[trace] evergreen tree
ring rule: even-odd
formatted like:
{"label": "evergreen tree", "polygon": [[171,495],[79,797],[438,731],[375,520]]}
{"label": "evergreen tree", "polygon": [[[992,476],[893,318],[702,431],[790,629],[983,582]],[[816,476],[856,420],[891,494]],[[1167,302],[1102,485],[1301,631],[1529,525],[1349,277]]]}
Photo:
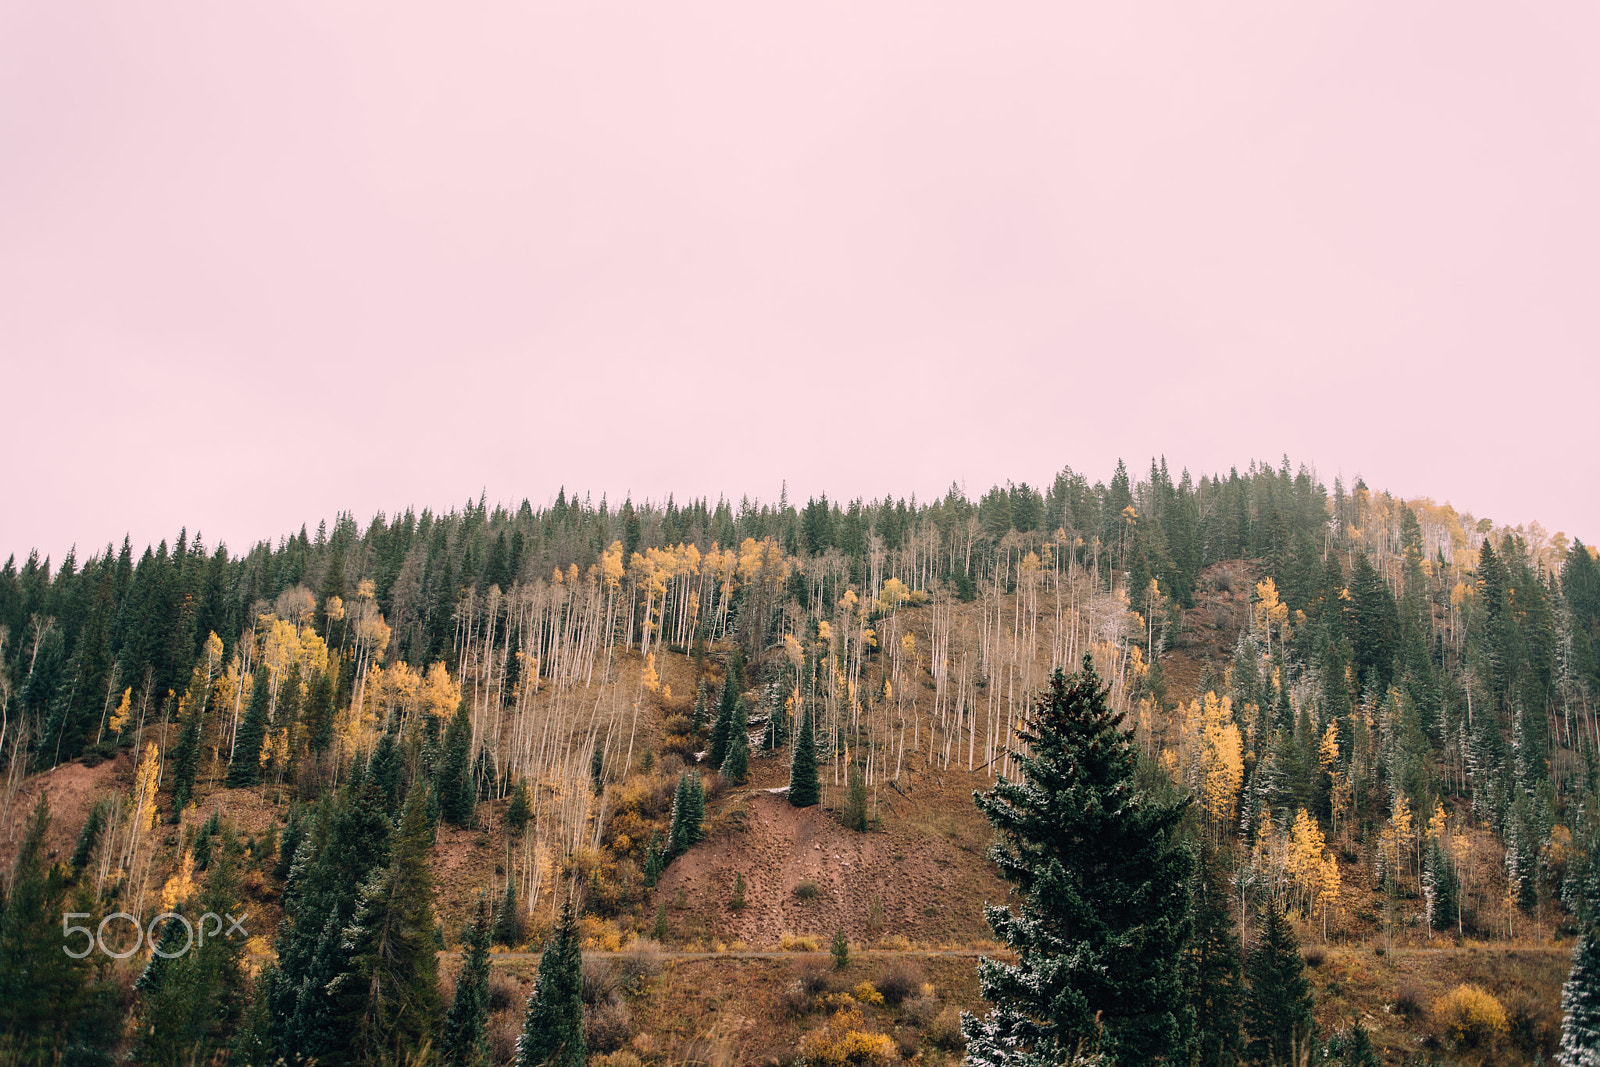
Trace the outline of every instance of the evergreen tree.
{"label": "evergreen tree", "polygon": [[386,731],[380,736],[369,761],[368,774],[376,786],[384,812],[392,818],[399,814],[403,798],[404,756],[392,733]]}
{"label": "evergreen tree", "polygon": [[[170,958],[154,954],[138,986],[143,999],[135,1061],[142,1063],[197,1063],[207,1061],[212,1053],[219,1051],[245,1008],[244,937],[222,933],[191,941],[182,923],[169,919],[162,934],[162,949]],[[209,866],[198,899],[180,908],[199,932],[204,914],[242,914],[238,896],[238,864],[239,846],[230,829],[222,828],[218,854]]]}
{"label": "evergreen tree", "polygon": [[1027,747],[1016,755],[1021,781],[999,778],[993,788],[975,799],[999,836],[990,853],[1024,899],[1020,909],[990,906],[985,913],[997,937],[1012,946],[1019,959],[1014,966],[987,958],[979,963],[980,990],[995,1008],[986,1019],[962,1018],[970,1058],[998,1064],[1054,1065],[1096,1039],[1097,1021],[1103,1026],[1102,1048],[1114,1064],[1174,1063],[1183,1057],[1189,1007],[1179,962],[1188,937],[1188,882],[1195,862],[1176,837],[1186,804],[1157,801],[1135,787],[1137,754],[1086,655],[1080,672],[1070,677],[1058,670],[1034,705],[1018,737]]}
{"label": "evergreen tree", "polygon": [[445,734],[442,747],[442,760],[435,783],[439,799],[440,816],[446,821],[458,827],[465,827],[470,823],[476,800],[470,765],[471,723],[467,702],[463,698]]}
{"label": "evergreen tree", "polygon": [[454,999],[446,1016],[440,1043],[441,1061],[447,1067],[481,1067],[489,1062],[487,1027],[489,1000],[490,943],[491,939],[490,914],[486,897],[480,893],[475,918],[465,937],[466,957],[456,981]]}
{"label": "evergreen tree", "polygon": [[1600,915],[1596,912],[1600,901],[1600,855],[1591,844],[1589,863],[1574,903],[1580,922],[1579,938],[1574,948],[1572,968],[1562,990],[1561,1003],[1563,1018],[1560,1045],[1555,1061],[1561,1067],[1600,1067]]}
{"label": "evergreen tree", "polygon": [[520,835],[526,828],[532,817],[532,805],[530,792],[525,780],[521,780],[517,785],[506,813],[506,826],[511,833]]}
{"label": "evergreen tree", "polygon": [[46,796],[40,793],[14,861],[0,917],[0,1054],[10,1053],[20,1062],[49,1063],[64,1046],[84,996],[87,961],[72,958],[63,948],[79,951],[78,934],[64,945],[62,915],[68,911],[66,873],[60,865],[50,865],[44,851],[51,817]]}
{"label": "evergreen tree", "polygon": [[248,709],[239,726],[234,742],[233,753],[226,780],[228,788],[240,788],[255,785],[260,779],[260,758],[266,730],[270,696],[268,685],[268,673],[264,667],[257,670]]}
{"label": "evergreen tree", "polygon": [[646,861],[643,873],[646,888],[653,888],[658,882],[664,867],[661,842],[659,832],[653,830],[646,852]]}
{"label": "evergreen tree", "polygon": [[708,750],[709,761],[712,767],[720,768],[726,760],[729,742],[738,708],[742,705],[743,701],[734,688],[731,672],[724,684],[717,715],[710,734]]}
{"label": "evergreen tree", "polygon": [[1282,905],[1270,903],[1262,923],[1261,942],[1251,954],[1246,967],[1250,990],[1246,1003],[1246,1028],[1250,1036],[1247,1054],[1250,1063],[1268,1065],[1299,1063],[1309,1046],[1315,1031],[1312,990],[1306,976],[1299,946]]}
{"label": "evergreen tree", "polygon": [[680,855],[703,839],[704,803],[703,785],[698,775],[686,770],[680,777],[672,811],[668,837],[668,851],[671,856]]}
{"label": "evergreen tree", "polygon": [[86,867],[98,844],[104,828],[106,813],[106,801],[102,799],[94,804],[79,834],[71,858],[71,867],[76,871],[81,871]]}
{"label": "evergreen tree", "polygon": [[845,806],[843,814],[843,822],[846,828],[860,832],[867,831],[869,824],[868,793],[860,766],[852,761],[848,774]]}
{"label": "evergreen tree", "polygon": [[416,1058],[437,1032],[442,1012],[439,996],[432,878],[428,860],[433,834],[426,813],[425,786],[419,780],[407,794],[388,867],[369,882],[363,893],[353,929],[345,935],[350,947],[351,969],[331,986],[343,1006],[356,1060],[363,1063],[402,1062]]}
{"label": "evergreen tree", "polygon": [[583,1024],[580,950],[575,909],[570,899],[564,904],[553,938],[543,951],[536,983],[527,1003],[523,1031],[517,1045],[516,1067],[584,1067],[587,1053]]}
{"label": "evergreen tree", "polygon": [[809,704],[804,709],[793,749],[788,800],[793,807],[815,806],[820,800],[818,761],[811,710]]}
{"label": "evergreen tree", "polygon": [[1190,969],[1193,985],[1191,997],[1195,1020],[1196,1067],[1236,1067],[1244,1051],[1241,1030],[1244,995],[1241,949],[1229,906],[1228,886],[1221,855],[1208,844],[1203,845],[1193,896],[1193,934],[1189,949]]}
{"label": "evergreen tree", "polygon": [[506,889],[496,914],[493,936],[494,943],[513,948],[521,944],[525,938],[525,929],[514,877],[507,880]]}
{"label": "evergreen tree", "polygon": [[724,777],[733,785],[744,785],[748,779],[748,764],[750,753],[748,737],[748,715],[745,703],[741,699],[736,706],[728,732],[725,758],[719,766]]}
{"label": "evergreen tree", "polygon": [[191,800],[201,752],[201,711],[197,708],[189,712],[178,742],[174,748],[171,759],[173,774],[171,822],[176,823],[180,821],[182,812]]}
{"label": "evergreen tree", "polygon": [[1360,1023],[1356,1021],[1345,1041],[1341,1057],[1342,1067],[1382,1067],[1367,1031]]}

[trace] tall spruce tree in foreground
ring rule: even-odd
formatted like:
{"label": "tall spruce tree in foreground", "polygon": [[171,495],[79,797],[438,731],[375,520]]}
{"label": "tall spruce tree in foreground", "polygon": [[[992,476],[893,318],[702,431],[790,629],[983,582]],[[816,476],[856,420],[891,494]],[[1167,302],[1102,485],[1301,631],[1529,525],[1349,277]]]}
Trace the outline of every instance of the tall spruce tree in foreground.
{"label": "tall spruce tree in foreground", "polygon": [[962,1026],[972,1063],[1052,1066],[1099,1042],[1109,1061],[1124,1066],[1182,1062],[1190,1012],[1181,958],[1189,934],[1189,880],[1194,868],[1193,854],[1176,838],[1186,802],[1160,803],[1141,793],[1135,786],[1136,753],[1087,656],[1080,671],[1070,677],[1057,670],[1018,734],[1027,747],[1016,755],[1021,780],[998,779],[992,790],[974,796],[999,836],[990,853],[1024,901],[1018,909],[988,906],[985,913],[995,934],[1018,954],[1015,966],[984,958],[979,965],[980,991],[995,1007],[986,1019],[964,1014]]}
{"label": "tall spruce tree in foreground", "polygon": [[818,760],[811,710],[808,704],[804,711],[794,743],[788,799],[791,806],[802,807],[816,805],[820,799]]}
{"label": "tall spruce tree in foreground", "polygon": [[486,897],[480,893],[475,917],[465,939],[467,952],[462,968],[457,978],[453,1002],[446,1016],[440,1044],[441,1061],[448,1067],[478,1067],[489,1062],[489,1050],[486,1027],[489,1007],[490,933],[490,913]]}
{"label": "tall spruce tree in foreground", "polygon": [[[1574,949],[1572,968],[1562,990],[1561,1003],[1563,1018],[1560,1045],[1555,1062],[1562,1067],[1600,1067],[1600,930],[1597,926],[1596,904],[1600,904],[1600,882],[1592,870],[1582,883],[1583,890],[1576,901],[1580,922],[1580,934]],[[1591,845],[1591,866],[1598,860]]]}
{"label": "tall spruce tree in foreground", "polygon": [[442,1012],[439,996],[432,880],[429,860],[433,832],[426,810],[426,785],[419,779],[407,793],[388,868],[376,874],[363,891],[354,924],[345,934],[353,966],[332,985],[343,1006],[358,1062],[404,1063],[415,1058],[434,1038]]}
{"label": "tall spruce tree in foreground", "polygon": [[1193,986],[1191,1000],[1195,1016],[1196,1067],[1236,1067],[1244,1051],[1241,1030],[1244,995],[1241,948],[1229,907],[1228,885],[1221,858],[1209,844],[1203,846],[1193,897],[1193,929],[1189,951]]}
{"label": "tall spruce tree in foreground", "polygon": [[516,1067],[584,1067],[587,1055],[584,1032],[581,980],[581,959],[575,911],[570,898],[563,906],[558,924],[552,939],[542,954],[536,983],[527,1003],[524,1027],[517,1046]]}
{"label": "tall spruce tree in foreground", "polygon": [[1250,1035],[1247,1051],[1248,1061],[1255,1065],[1299,1064],[1314,1035],[1313,996],[1297,941],[1281,903],[1269,903],[1261,930],[1261,943],[1251,952],[1246,968],[1251,989],[1246,1004],[1246,1027]]}

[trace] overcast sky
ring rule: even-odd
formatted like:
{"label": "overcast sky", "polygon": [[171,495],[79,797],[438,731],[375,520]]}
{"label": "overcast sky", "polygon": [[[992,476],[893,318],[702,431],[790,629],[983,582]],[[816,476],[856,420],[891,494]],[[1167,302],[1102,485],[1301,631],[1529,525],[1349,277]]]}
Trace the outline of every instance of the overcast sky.
{"label": "overcast sky", "polygon": [[183,523],[238,550],[327,516],[489,499],[550,501],[559,485],[611,495],[758,497],[936,495],[955,480],[976,494],[998,480],[1046,483],[1064,463],[1103,479],[1122,455],[1137,472],[1157,453],[1198,473],[1282,456],[1406,495],[1425,494],[1490,518],[1600,539],[1596,462],[1600,328],[1600,8],[1590,3],[769,3],[292,3],[10,0],[0,5],[0,383],[9,448],[0,472],[0,555],[170,538]]}

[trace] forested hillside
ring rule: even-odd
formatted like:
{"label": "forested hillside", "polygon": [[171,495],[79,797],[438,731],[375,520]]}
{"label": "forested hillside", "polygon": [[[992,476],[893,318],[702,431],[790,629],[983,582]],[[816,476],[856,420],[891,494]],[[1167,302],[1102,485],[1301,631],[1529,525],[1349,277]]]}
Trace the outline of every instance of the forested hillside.
{"label": "forested hillside", "polygon": [[[126,541],[80,559],[8,561],[0,574],[0,753],[9,856],[5,1030],[15,1044],[166,1062],[192,1048],[240,1061],[397,1062],[432,1048],[467,1063],[478,1037],[439,987],[435,948],[458,943],[483,894],[482,944],[618,946],[645,941],[709,946],[723,926],[756,947],[817,935],[777,881],[746,891],[764,788],[808,786],[849,833],[912,834],[887,805],[1016,773],[1017,730],[1052,674],[1089,658],[1138,745],[1145,788],[1194,798],[1188,831],[1221,869],[1233,921],[1253,940],[1260,907],[1283,909],[1305,938],[1336,945],[1544,939],[1573,934],[1600,814],[1600,566],[1593,548],[1537,527],[1503,528],[1447,506],[1319,480],[1287,461],[1196,479],[1160,463],[1097,485],[1066,469],[1046,488],[1008,484],[970,501],[954,486],[942,500],[597,503],[558,495],[554,503],[338,519],[237,553],[184,534],[138,553]],[[217,912],[254,901],[251,948],[221,940],[170,963],[59,960],[59,913]],[[940,902],[967,909],[946,939],[922,911],[882,912],[895,878],[845,871],[829,921],[852,939],[968,940],[984,900]],[[737,874],[738,904],[690,923],[689,870]],[[55,987],[16,972],[25,943],[51,955]],[[914,1037],[886,1056],[936,1055],[949,1044]],[[746,906],[796,924],[777,930],[738,916]],[[951,823],[943,838],[985,846],[982,831]],[[1550,1045],[1547,1026],[1518,1055]]]}

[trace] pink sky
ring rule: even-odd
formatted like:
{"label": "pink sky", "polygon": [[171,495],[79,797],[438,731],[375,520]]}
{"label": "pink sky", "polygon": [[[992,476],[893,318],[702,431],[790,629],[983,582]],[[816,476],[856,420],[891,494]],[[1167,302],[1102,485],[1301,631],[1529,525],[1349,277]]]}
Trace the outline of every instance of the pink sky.
{"label": "pink sky", "polygon": [[9,460],[0,470],[0,554],[172,537],[180,523],[241,549],[336,512],[454,505],[486,487],[491,499],[549,501],[559,486],[639,496],[744,495],[936,495],[955,479],[976,494],[997,480],[1046,482],[1064,463],[1104,479],[1120,454],[1138,471],[1158,452],[1198,472],[1289,456],[1373,485],[1600,541],[1595,455],[1600,313],[1600,8],[1588,3],[941,4],[937,3],[192,3],[13,0],[0,6],[0,367]]}

